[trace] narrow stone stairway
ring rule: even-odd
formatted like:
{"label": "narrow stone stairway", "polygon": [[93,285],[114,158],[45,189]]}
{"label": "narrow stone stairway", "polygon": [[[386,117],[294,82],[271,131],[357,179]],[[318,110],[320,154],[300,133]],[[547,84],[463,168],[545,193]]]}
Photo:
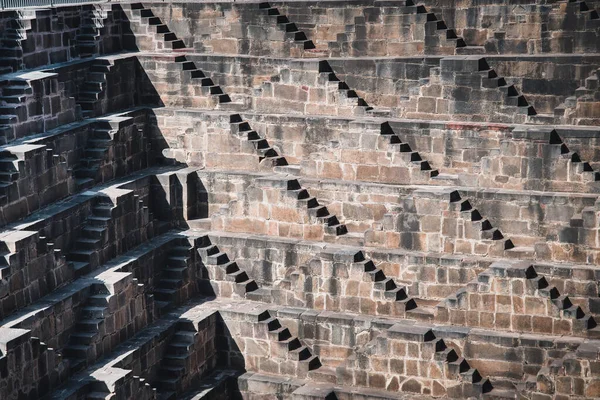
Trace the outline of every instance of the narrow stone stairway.
{"label": "narrow stone stairway", "polygon": [[569,160],[575,173],[580,174],[583,179],[582,180],[589,182],[600,181],[600,173],[594,169],[590,163],[582,160],[580,155],[576,152],[570,149],[554,129],[551,133],[549,143],[560,149],[560,156]]}
{"label": "narrow stone stairway", "polygon": [[376,266],[373,261],[365,257],[364,252],[360,251],[353,255],[352,266],[352,272],[363,273],[363,280],[372,282],[376,291],[380,292],[378,298],[381,300],[393,301],[398,310],[394,310],[394,314],[398,314],[403,315],[407,312],[417,308],[417,304],[414,299],[409,298],[406,287],[398,286],[393,279],[386,276],[382,269]]}
{"label": "narrow stone stairway", "polygon": [[570,115],[577,107],[578,102],[600,102],[600,69],[596,69],[592,74],[584,80],[583,86],[577,88],[574,95],[566,98],[565,101],[554,109],[554,115],[556,119],[555,123],[568,123]]}
{"label": "narrow stone stairway", "polygon": [[153,293],[155,299],[155,303],[161,315],[174,305],[178,304],[186,298],[179,290],[188,282],[190,275],[190,268],[193,268],[191,254],[193,248],[186,239],[181,239],[170,249],[167,256],[166,263],[161,273],[161,277],[156,284]]}
{"label": "narrow stone stairway", "polygon": [[82,18],[82,24],[75,38],[79,55],[82,58],[92,57],[96,54],[100,54],[99,42],[101,41],[102,37],[106,30],[104,28],[105,24],[105,20],[108,16],[107,11],[102,8],[102,4],[98,6],[93,6]]}
{"label": "narrow stone stairway", "polygon": [[600,338],[600,328],[592,315],[586,314],[580,306],[573,304],[567,295],[561,294],[557,287],[549,284],[545,277],[538,274],[532,265],[526,270],[526,276],[529,283],[528,289],[537,295],[548,298],[560,311],[560,316],[573,320],[573,331],[585,332],[589,337],[596,339]]}
{"label": "narrow stone stairway", "polygon": [[233,283],[233,291],[240,297],[245,298],[247,293],[253,292],[258,289],[258,285],[255,280],[251,279],[245,270],[239,267],[235,261],[230,259],[226,253],[220,250],[218,246],[212,243],[208,235],[203,235],[199,241],[198,254],[200,255],[203,262],[209,271],[209,276],[210,280],[219,281],[228,281]]}
{"label": "narrow stone stairway", "polygon": [[102,59],[96,59],[88,71],[85,82],[79,87],[76,99],[76,103],[80,105],[82,110],[82,116],[85,118],[90,118],[104,114],[104,113],[100,105],[101,98],[105,92],[107,84],[107,74],[110,73],[112,65],[108,60]]}
{"label": "narrow stone stairway", "polygon": [[276,166],[283,166],[288,165],[286,159],[277,152],[274,148],[270,146],[267,140],[263,138],[255,131],[251,127],[248,121],[243,118],[240,114],[232,114],[230,117],[230,125],[232,134],[245,137],[248,142],[252,144],[258,156],[259,163],[266,168],[271,169]]}
{"label": "narrow stone stairway", "polygon": [[297,365],[297,373],[299,377],[306,376],[311,371],[319,369],[322,365],[318,356],[314,355],[311,350],[300,342],[299,338],[293,337],[288,328],[283,327],[278,318],[272,317],[269,311],[265,311],[259,315],[258,319],[260,324],[264,325],[268,332],[269,339],[277,343],[283,350],[278,354]]}
{"label": "narrow stone stairway", "polygon": [[168,26],[164,24],[160,18],[154,15],[151,9],[147,8],[146,9],[142,3],[131,3],[128,8],[124,8],[125,13],[131,22],[135,22],[148,27],[148,32],[153,34],[158,50],[167,49],[175,50],[185,48],[184,42],[178,38],[173,32],[169,30]]}
{"label": "narrow stone stairway", "polygon": [[5,144],[13,140],[16,136],[15,127],[17,123],[25,121],[27,117],[27,96],[33,95],[33,90],[26,80],[9,80],[4,86],[0,86],[1,90],[0,103],[0,144]]}
{"label": "narrow stone stairway", "polygon": [[481,58],[479,62],[479,73],[483,75],[482,87],[488,89],[497,89],[504,93],[504,112],[513,113],[518,113],[530,117],[538,115],[534,108],[518,90],[514,85],[507,83],[504,77],[499,76],[495,70],[489,66],[485,59]]}
{"label": "narrow stone stairway", "polygon": [[346,82],[340,80],[334,73],[332,68],[327,61],[321,61],[319,64],[319,72],[321,76],[328,88],[334,87],[332,88],[337,91],[339,104],[353,106],[358,110],[361,110],[356,114],[364,115],[368,112],[373,110],[373,107],[369,106],[367,102],[348,86]]}
{"label": "narrow stone stairway", "polygon": [[272,6],[267,2],[263,2],[259,4],[259,9],[263,10],[268,16],[272,17],[279,27],[286,32],[286,37],[301,45],[302,49],[307,50],[315,49],[314,43],[308,39],[306,35],[303,31],[299,30],[295,23],[290,22],[287,16],[281,14],[277,8]]}
{"label": "narrow stone stairway", "polygon": [[304,208],[308,213],[309,217],[315,221],[324,225],[324,230],[325,234],[339,237],[348,233],[348,229],[344,224],[340,222],[336,215],[332,214],[325,205],[321,205],[315,197],[311,196],[307,189],[303,188],[298,179],[278,178],[264,179],[260,181],[267,184],[271,187],[276,187],[285,191],[286,195],[294,199],[297,203],[298,207]]}
{"label": "narrow stone stairway", "polygon": [[395,133],[388,121],[381,124],[381,135],[389,139],[390,147],[396,151],[402,153],[403,157],[406,162],[415,166],[421,171],[428,174],[430,178],[438,177],[439,173],[438,169],[433,169],[429,162],[421,157],[418,151],[413,150],[409,144],[402,141],[399,135]]}
{"label": "narrow stone stairway", "polygon": [[93,347],[97,341],[101,339],[101,332],[104,328],[104,318],[108,308],[108,300],[111,295],[106,287],[102,284],[93,284],[90,290],[90,295],[79,313],[77,321],[71,334],[67,345],[63,350],[63,355],[71,362],[69,363],[71,374],[78,372],[85,368],[89,362],[94,361],[97,355]]}
{"label": "narrow stone stairway", "polygon": [[76,181],[77,191],[92,187],[98,182],[101,174],[100,167],[106,161],[109,149],[113,141],[116,130],[115,128],[101,124],[97,124],[93,126],[91,134],[86,144],[84,152],[84,156],[80,161],[80,165],[73,171]]}
{"label": "narrow stone stairway", "polygon": [[172,400],[177,399],[183,389],[181,384],[184,376],[188,371],[188,363],[193,354],[195,341],[198,333],[191,323],[177,322],[176,330],[166,346],[154,385],[158,390],[160,400]]}
{"label": "narrow stone stairway", "polygon": [[19,160],[15,155],[7,151],[0,153],[0,206],[6,205],[9,201],[11,196],[11,191],[15,188],[16,182],[20,176],[19,171]]}
{"label": "narrow stone stairway", "polygon": [[99,265],[100,258],[98,253],[105,245],[108,241],[108,229],[115,207],[109,198],[101,198],[99,202],[92,208],[91,214],[87,217],[85,225],[82,229],[79,236],[72,249],[67,255],[67,261],[73,265],[75,275],[80,276],[88,273]]}
{"label": "narrow stone stairway", "polygon": [[[483,240],[489,240],[497,242],[501,244],[501,250],[508,251],[515,249],[515,246],[511,240],[506,238],[498,228],[493,227],[491,223],[488,219],[483,217],[479,210],[473,207],[469,201],[462,198],[458,191],[452,191],[450,194],[450,209],[461,214],[464,219],[471,222],[475,228],[479,233],[478,239]],[[532,256],[533,254],[533,249],[530,249]],[[520,253],[522,249],[516,249]]]}
{"label": "narrow stone stairway", "polygon": [[35,10],[28,11],[20,10],[18,18],[11,20],[7,28],[1,33],[0,40],[0,73],[6,73],[15,72],[19,70],[26,69],[23,60],[24,49],[30,47],[28,43],[27,33],[32,30],[32,21],[36,19],[36,14]]}

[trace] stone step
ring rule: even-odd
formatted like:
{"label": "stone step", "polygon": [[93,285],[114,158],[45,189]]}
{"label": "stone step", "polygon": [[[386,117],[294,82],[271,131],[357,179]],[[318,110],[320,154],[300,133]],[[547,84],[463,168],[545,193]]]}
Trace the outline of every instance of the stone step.
{"label": "stone step", "polygon": [[176,367],[181,366],[185,367],[188,356],[186,355],[168,354],[168,353],[163,356],[163,361],[164,365],[168,366],[172,366]]}
{"label": "stone step", "polygon": [[187,281],[188,277],[188,268],[184,267],[169,267],[163,269],[162,274],[165,279],[183,281]]}
{"label": "stone step", "polygon": [[167,347],[167,351],[171,354],[182,355],[189,355],[193,347],[193,343],[194,342],[190,343],[170,342]]}
{"label": "stone step", "polygon": [[81,233],[84,238],[98,239],[102,239],[107,232],[107,228],[104,226],[86,226],[82,229]]}
{"label": "stone step", "polygon": [[102,246],[102,241],[100,239],[80,238],[76,240],[76,248],[88,251],[89,250],[93,251],[98,249]]}
{"label": "stone step", "polygon": [[0,103],[13,104],[20,104],[25,102],[27,97],[24,95],[6,95],[0,97]]}
{"label": "stone step", "polygon": [[100,325],[104,324],[104,319],[95,318],[93,319],[83,319],[76,322],[76,329],[80,331],[89,332],[96,332],[100,329]]}
{"label": "stone step", "polygon": [[77,332],[73,332],[70,337],[70,343],[76,346],[81,346],[86,348],[93,343],[93,342],[98,335],[98,331],[79,331]]}
{"label": "stone step", "polygon": [[29,86],[24,86],[11,85],[3,87],[2,92],[3,96],[20,95],[32,95],[33,93],[33,88]]}
{"label": "stone step", "polygon": [[166,289],[175,289],[175,290],[182,287],[184,283],[182,279],[172,278],[164,278],[159,280],[157,285],[159,288]]}
{"label": "stone step", "polygon": [[172,378],[161,376],[155,381],[155,383],[157,388],[161,391],[179,391],[180,379],[176,378]]}
{"label": "stone step", "polygon": [[172,378],[176,379],[182,377],[186,372],[184,367],[178,366],[162,366],[159,371],[159,376],[164,377],[166,377],[170,379]]}
{"label": "stone step", "polygon": [[79,250],[74,250],[70,252],[67,256],[68,261],[89,262],[91,258],[94,254],[96,250],[86,250],[83,249]]}
{"label": "stone step", "polygon": [[173,289],[160,288],[156,288],[153,292],[155,299],[160,300],[158,301],[172,302],[176,300],[177,296],[177,290]]}
{"label": "stone step", "polygon": [[96,391],[92,392],[88,392],[85,396],[85,399],[92,400],[106,400],[113,399],[115,395],[107,392],[103,392]]}
{"label": "stone step", "polygon": [[519,260],[528,259],[534,259],[535,255],[535,251],[533,247],[522,246],[512,247],[513,248],[506,249],[504,253],[506,257],[513,259],[521,259]]}
{"label": "stone step", "polygon": [[63,348],[62,352],[64,356],[70,359],[83,360],[87,360],[88,350],[89,352],[89,346],[86,345],[70,344]]}

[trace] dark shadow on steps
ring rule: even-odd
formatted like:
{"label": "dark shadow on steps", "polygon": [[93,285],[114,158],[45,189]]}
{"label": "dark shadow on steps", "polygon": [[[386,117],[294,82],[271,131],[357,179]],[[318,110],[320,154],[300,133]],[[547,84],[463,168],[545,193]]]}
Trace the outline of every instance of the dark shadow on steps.
{"label": "dark shadow on steps", "polygon": [[217,320],[216,342],[217,358],[217,368],[228,369],[242,372],[246,372],[246,361],[242,352],[233,337],[232,333],[220,314],[219,313]]}

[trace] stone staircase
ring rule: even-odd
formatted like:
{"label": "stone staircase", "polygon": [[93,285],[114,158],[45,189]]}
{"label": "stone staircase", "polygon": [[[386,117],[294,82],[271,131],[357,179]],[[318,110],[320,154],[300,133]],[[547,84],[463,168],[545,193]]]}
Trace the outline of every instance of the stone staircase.
{"label": "stone staircase", "polygon": [[220,86],[215,84],[210,77],[206,75],[199,69],[195,66],[194,62],[187,60],[186,56],[181,56],[175,57],[175,62],[179,65],[184,74],[188,74],[192,82],[199,82],[201,86],[201,90],[202,94],[215,98],[219,104],[231,103],[231,98],[224,92]]}
{"label": "stone staircase", "polygon": [[325,236],[329,235],[335,238],[339,238],[348,233],[347,227],[339,221],[339,219],[334,214],[330,213],[326,206],[320,204],[316,198],[311,196],[307,189],[303,188],[297,179],[291,179],[277,176],[272,178],[261,178],[260,180],[262,187],[277,188],[283,191],[285,196],[291,198],[296,202],[296,206],[306,211],[311,221],[323,224]]}
{"label": "stone staircase", "polygon": [[25,69],[23,59],[24,49],[31,47],[27,40],[27,32],[31,31],[32,27],[32,22],[36,17],[36,10],[20,10],[17,17],[11,20],[9,25],[5,28],[0,37],[0,74],[5,73],[15,72],[19,70]]}
{"label": "stone staircase", "polygon": [[[437,322],[447,323],[462,313],[487,313],[495,319],[497,329],[512,331],[527,330],[530,318],[536,318],[528,330],[542,334],[567,335],[597,339],[600,331],[594,318],[591,313],[587,313],[578,305],[573,303],[567,295],[562,295],[556,286],[549,284],[545,277],[537,273],[535,266],[525,262],[511,263],[502,261],[492,264],[489,268],[478,274],[474,279],[459,290],[446,298],[437,305]],[[479,322],[467,324],[473,328],[477,328]],[[491,322],[484,322],[483,327]],[[490,307],[487,311],[485,303]],[[465,321],[457,323],[465,325]],[[521,320],[522,325],[518,325]]]}
{"label": "stone staircase", "polygon": [[190,280],[190,269],[193,267],[191,253],[193,249],[185,238],[177,241],[175,245],[168,251],[166,262],[161,273],[161,278],[156,282],[153,294],[155,299],[155,303],[159,311],[160,316],[167,310],[173,306],[179,304],[187,298],[185,294],[181,292],[182,287]]}
{"label": "stone staircase", "polygon": [[178,322],[176,326],[176,330],[166,346],[162,357],[162,361],[159,368],[156,380],[152,383],[157,389],[161,400],[166,400],[177,399],[183,389],[182,384],[182,379],[188,372],[188,364],[193,354],[195,341],[199,333],[192,323],[182,322]]}
{"label": "stone staircase", "polygon": [[108,242],[109,238],[109,226],[112,219],[113,213],[116,207],[108,197],[102,197],[96,205],[92,209],[91,214],[87,217],[86,222],[80,233],[79,239],[77,239],[73,248],[67,255],[67,261],[73,264],[75,276],[80,276],[85,274],[96,268],[101,260],[100,259],[99,253]]}
{"label": "stone staircase", "polygon": [[87,74],[85,82],[78,87],[78,91],[76,99],[77,104],[81,106],[82,112],[82,116],[85,118],[90,118],[104,114],[101,103],[102,97],[106,96],[107,78],[107,74],[109,74],[113,65],[109,60],[103,59],[98,59],[94,61]]}
{"label": "stone staircase", "polygon": [[[388,20],[394,17],[406,24],[414,25],[419,24],[424,25],[424,31],[425,37],[421,39],[425,42],[425,54],[485,54],[485,48],[477,46],[468,46],[463,38],[457,35],[454,29],[449,28],[445,22],[427,9],[424,4],[416,4],[411,0],[406,0],[392,6],[383,2],[375,3],[381,14]],[[336,42],[329,42],[328,47],[333,57],[346,56],[358,57],[368,55],[367,49],[369,44],[369,25],[382,23],[380,19],[374,20],[372,15],[368,17],[364,16],[354,17],[354,23],[346,27],[346,32],[337,34]],[[409,39],[405,38],[399,42],[405,42]]]}
{"label": "stone staircase", "polygon": [[272,7],[269,2],[263,2],[259,4],[259,9],[275,21],[279,29],[285,32],[286,39],[294,42],[303,50],[315,50],[316,48],[312,40],[309,40],[304,32],[298,29],[295,23],[290,22],[290,21],[286,15],[282,15],[276,7]]}
{"label": "stone staircase", "polygon": [[584,332],[589,337],[596,339],[600,338],[600,330],[593,316],[585,313],[581,307],[572,303],[568,295],[562,295],[556,286],[550,285],[544,276],[538,275],[533,265],[526,269],[526,277],[528,281],[528,285],[526,289],[538,296],[548,298],[551,302],[559,311],[561,317],[567,319],[573,319],[573,331]]}
{"label": "stone staircase", "polygon": [[[185,48],[185,44],[182,40],[178,39],[176,35],[164,24],[160,18],[155,16],[150,8],[145,8],[142,3],[132,3],[122,8],[131,23],[137,24],[153,37],[153,43],[157,50],[176,50]],[[143,33],[139,28],[137,34]]]}
{"label": "stone staircase", "polygon": [[[498,75],[496,71],[489,66],[485,58],[474,55],[464,55],[462,56],[448,56],[440,59],[440,67],[431,68],[429,78],[423,79],[424,84],[420,85],[417,96],[410,96],[408,100],[403,101],[405,110],[404,114],[408,118],[423,118],[448,120],[485,120],[490,122],[513,123],[521,124],[526,123],[545,124],[554,122],[554,115],[538,115],[536,111],[514,85],[508,84],[505,78]],[[446,104],[439,108],[436,104],[436,100],[441,100]],[[457,86],[462,90],[454,90]]]}
{"label": "stone staircase", "polygon": [[578,153],[569,149],[566,143],[561,138],[557,132],[553,130],[550,135],[549,143],[557,148],[557,152],[559,152],[561,158],[568,160],[568,168],[569,172],[579,175],[582,181],[589,182],[593,182],[600,181],[600,173],[594,169],[594,168],[589,162],[583,161]]}
{"label": "stone staircase", "polygon": [[69,337],[69,341],[61,353],[69,360],[69,365],[71,373],[75,373],[85,368],[88,364],[96,359],[96,344],[103,335],[105,314],[108,310],[109,299],[111,295],[107,288],[102,284],[93,284],[90,290],[90,295],[79,313],[77,322]]}
{"label": "stone staircase", "polygon": [[397,152],[401,153],[402,156],[406,163],[421,171],[425,178],[425,180],[430,180],[427,178],[433,178],[437,177],[441,174],[437,169],[433,169],[430,163],[421,156],[418,151],[413,150],[411,146],[407,143],[402,141],[399,135],[395,133],[389,122],[381,123],[380,134],[389,140],[390,148]]}
{"label": "stone staircase", "polygon": [[427,46],[440,49],[449,48],[454,50],[453,54],[481,54],[486,51],[481,47],[475,46],[468,46],[464,39],[456,34],[455,30],[448,27],[443,19],[438,18],[434,13],[428,11],[424,5],[415,5],[412,1],[408,0],[406,6],[412,9],[416,7],[416,22],[425,23],[425,33],[432,36],[437,34],[439,38],[439,42],[435,43],[427,43]]}
{"label": "stone staircase", "polygon": [[[505,238],[501,231],[497,228],[493,227],[491,223],[488,219],[483,217],[481,213],[470,204],[469,200],[462,199],[458,191],[451,191],[449,200],[451,211],[458,212],[463,220],[471,222],[474,231],[475,239],[486,243],[491,241],[492,247],[491,251],[500,254],[512,251],[522,256],[523,248],[517,248],[510,239]],[[533,255],[533,249],[528,249],[530,254]],[[500,245],[500,249],[495,249]]]}
{"label": "stone staircase", "polygon": [[533,106],[531,106],[524,96],[517,90],[515,86],[506,82],[505,78],[499,76],[495,70],[488,65],[486,59],[481,59],[479,63],[479,73],[483,76],[482,87],[485,88],[498,90],[504,94],[503,98],[505,106],[501,111],[508,113],[514,113],[523,114],[529,117],[537,116],[537,114]]}
{"label": "stone staircase", "polygon": [[324,82],[327,87],[328,91],[335,91],[338,95],[338,102],[340,105],[349,106],[355,110],[354,113],[358,115],[366,115],[368,111],[373,111],[373,107],[369,106],[366,101],[347,85],[346,82],[340,80],[334,73],[332,68],[327,61],[319,61],[319,68],[320,80]]}
{"label": "stone staircase", "polygon": [[277,317],[273,317],[269,311],[265,311],[258,316],[258,323],[265,327],[267,332],[268,337],[271,342],[275,342],[278,350],[276,350],[278,355],[296,366],[296,375],[300,378],[308,376],[308,374],[322,367],[321,362],[318,356],[314,355],[312,351],[307,346],[303,345],[297,337],[293,337],[289,329],[283,326]]}
{"label": "stone staircase", "polygon": [[230,125],[232,134],[247,138],[248,142],[252,144],[258,156],[260,166],[269,169],[278,166],[283,166],[288,165],[286,159],[277,152],[274,148],[270,146],[267,140],[263,138],[255,131],[251,127],[248,121],[243,118],[240,114],[234,114],[230,116]]}
{"label": "stone staircase", "polygon": [[103,53],[101,46],[102,36],[106,33],[105,24],[105,20],[108,16],[108,11],[101,5],[93,5],[91,9],[82,18],[82,23],[79,31],[75,38],[76,45],[78,53],[81,58],[93,57],[94,55]]}
{"label": "stone staircase", "polygon": [[[218,294],[222,296],[229,296],[233,293],[242,298],[246,298],[246,294],[258,290],[258,285],[256,281],[250,278],[245,270],[240,268],[236,262],[230,259],[226,253],[221,251],[218,246],[213,245],[208,235],[204,235],[199,240],[199,246],[197,250],[202,260],[208,271],[208,277],[211,282],[215,282],[219,292]],[[218,284],[224,282],[230,283],[230,285]]]}
{"label": "stone staircase", "polygon": [[19,166],[20,162],[17,156],[7,151],[3,152],[0,152],[0,205],[6,205],[15,194],[14,193],[16,182],[19,178]]}
{"label": "stone staircase", "polygon": [[584,80],[584,84],[576,90],[574,96],[567,97],[564,102],[554,109],[555,122],[567,124],[570,123],[577,123],[576,119],[580,118],[587,120],[586,124],[598,124],[600,121],[587,119],[585,115],[579,116],[577,114],[577,108],[600,102],[600,69],[596,69],[591,75]]}
{"label": "stone staircase", "polygon": [[[471,367],[466,359],[458,355],[455,350],[447,346],[443,339],[436,339],[432,331],[428,330],[423,336],[423,341],[432,343],[435,349],[434,358],[435,361],[442,362],[445,368],[443,372],[446,379],[452,379],[459,380],[463,384],[459,386],[462,393],[456,393],[454,397],[458,397],[462,394],[465,398],[473,396],[478,398],[489,393],[489,396],[493,396],[492,392],[493,386],[488,378],[483,378],[477,369]],[[454,387],[450,390],[456,390],[458,387]]]}
{"label": "stone staircase", "polygon": [[95,124],[86,145],[84,152],[84,156],[80,161],[80,166],[73,170],[76,182],[77,190],[80,190],[91,187],[98,181],[101,172],[100,167],[107,159],[110,147],[116,133],[116,129],[102,124]]}
{"label": "stone staircase", "polygon": [[13,126],[24,121],[27,117],[27,96],[33,95],[33,89],[26,80],[9,80],[7,84],[1,87],[0,106],[0,144],[5,144],[14,139],[15,135]]}
{"label": "stone staircase", "polygon": [[[421,392],[417,387],[429,387],[429,393],[435,397],[444,396],[451,398],[515,398],[515,391],[495,389],[489,378],[483,378],[477,369],[471,367],[466,359],[462,357],[450,346],[445,343],[444,339],[438,338],[429,327],[425,326],[397,323],[382,332],[369,342],[357,350],[355,355],[351,356],[346,363],[337,368],[338,381],[349,383],[355,373],[360,374],[361,365],[379,357],[391,357],[400,359],[404,362],[392,363],[386,372],[388,385],[394,387],[403,386],[402,392]],[[431,375],[436,375],[436,381],[431,389],[429,382]],[[407,368],[408,363],[420,364],[419,368]],[[432,368],[436,373],[427,373]],[[373,369],[373,373],[380,372]]]}
{"label": "stone staircase", "polygon": [[394,305],[394,309],[391,314],[405,316],[407,312],[417,309],[417,304],[414,299],[409,298],[406,287],[398,286],[393,279],[386,276],[382,269],[376,266],[372,260],[366,258],[363,251],[359,251],[353,255],[353,257],[350,271],[350,275],[357,277],[362,275],[364,281],[373,283],[374,289],[373,298],[379,300],[388,301],[392,301]]}

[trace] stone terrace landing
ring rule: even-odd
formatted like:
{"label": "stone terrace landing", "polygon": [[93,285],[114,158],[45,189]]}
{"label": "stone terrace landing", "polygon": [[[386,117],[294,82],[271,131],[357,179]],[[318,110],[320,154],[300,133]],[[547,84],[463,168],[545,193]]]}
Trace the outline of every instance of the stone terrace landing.
{"label": "stone terrace landing", "polygon": [[596,0],[450,1],[304,0],[296,1],[120,2],[0,11],[0,399],[105,400],[239,399],[320,400],[499,399],[576,400],[600,397],[600,2]]}

